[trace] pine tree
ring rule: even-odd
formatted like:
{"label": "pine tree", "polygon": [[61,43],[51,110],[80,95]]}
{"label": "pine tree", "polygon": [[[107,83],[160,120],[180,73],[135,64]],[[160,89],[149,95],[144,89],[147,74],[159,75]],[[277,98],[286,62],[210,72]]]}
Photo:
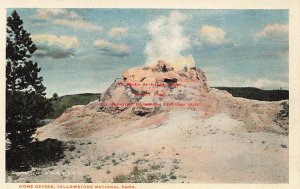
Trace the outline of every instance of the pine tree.
{"label": "pine tree", "polygon": [[58,98],[58,94],[57,93],[53,93],[52,100],[56,101]]}
{"label": "pine tree", "polygon": [[29,166],[26,157],[26,153],[32,141],[32,136],[41,122],[41,121],[50,110],[51,112],[51,105],[45,96],[45,91],[46,89],[42,83],[43,79],[38,74],[41,70],[36,62],[32,62],[31,58],[33,54],[37,49],[36,45],[31,41],[30,35],[23,27],[23,22],[15,10],[13,13],[7,19],[7,25],[6,29],[7,33],[6,42],[6,138],[9,140],[10,146],[7,152],[7,168],[21,169]]}

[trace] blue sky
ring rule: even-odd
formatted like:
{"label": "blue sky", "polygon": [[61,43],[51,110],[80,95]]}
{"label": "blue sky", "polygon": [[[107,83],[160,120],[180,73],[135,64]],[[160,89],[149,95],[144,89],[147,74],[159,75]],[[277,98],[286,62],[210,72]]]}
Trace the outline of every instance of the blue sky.
{"label": "blue sky", "polygon": [[[198,67],[207,74],[209,86],[234,86],[255,87],[269,89],[288,88],[288,10],[179,10],[157,9],[16,9],[24,22],[24,27],[32,34],[32,38],[39,50],[35,52],[34,60],[38,62],[42,70],[40,74],[44,77],[44,84],[47,88],[47,96],[51,96],[55,91],[59,95],[93,92],[103,92],[116,78],[121,76],[122,72],[131,67],[145,65],[148,60],[173,56],[181,56],[192,55]],[[6,14],[10,15],[12,10],[8,9]]]}

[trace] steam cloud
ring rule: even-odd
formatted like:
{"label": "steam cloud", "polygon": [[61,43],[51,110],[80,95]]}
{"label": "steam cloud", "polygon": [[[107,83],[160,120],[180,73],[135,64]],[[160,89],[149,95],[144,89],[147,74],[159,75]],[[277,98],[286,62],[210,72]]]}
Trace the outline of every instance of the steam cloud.
{"label": "steam cloud", "polygon": [[190,42],[189,38],[183,35],[183,27],[180,25],[189,18],[183,14],[178,11],[173,11],[167,16],[162,16],[150,22],[147,27],[149,33],[151,37],[151,39],[147,44],[144,52],[147,57],[146,63],[149,65],[154,63],[160,59],[170,59],[175,58],[181,56],[180,52],[190,47]]}

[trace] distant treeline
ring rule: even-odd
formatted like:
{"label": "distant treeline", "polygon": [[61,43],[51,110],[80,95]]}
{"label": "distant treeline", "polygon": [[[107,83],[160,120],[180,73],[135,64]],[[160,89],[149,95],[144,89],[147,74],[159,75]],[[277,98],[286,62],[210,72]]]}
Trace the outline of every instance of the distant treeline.
{"label": "distant treeline", "polygon": [[92,101],[99,99],[100,95],[100,93],[85,93],[83,94],[66,95],[64,96],[58,97],[58,99],[54,100],[52,100],[52,105],[53,111],[47,115],[46,119],[52,119],[56,118],[62,114],[65,110],[75,105],[85,105]]}
{"label": "distant treeline", "polygon": [[276,101],[285,100],[289,99],[289,91],[287,90],[264,90],[256,88],[250,87],[213,87],[220,90],[224,90],[231,94],[235,97],[240,97],[244,98],[257,100],[264,101]]}

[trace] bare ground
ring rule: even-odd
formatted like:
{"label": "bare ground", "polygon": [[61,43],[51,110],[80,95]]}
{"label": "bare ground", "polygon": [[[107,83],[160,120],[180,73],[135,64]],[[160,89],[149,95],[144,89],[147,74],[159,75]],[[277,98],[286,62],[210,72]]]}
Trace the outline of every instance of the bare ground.
{"label": "bare ground", "polygon": [[52,123],[41,128],[37,132],[37,137],[41,140],[48,138],[55,138],[66,141],[68,145],[73,146],[72,150],[66,151],[63,159],[54,166],[43,168],[35,168],[31,171],[14,173],[7,177],[8,182],[126,182],[162,182],[207,183],[288,183],[288,151],[289,147],[288,140],[288,126],[280,126],[274,122],[281,107],[281,102],[275,102],[269,103],[228,97],[220,95],[218,103],[208,105],[205,109],[198,110],[187,108],[175,108],[150,117],[142,117],[136,116],[127,111],[114,115],[97,111],[95,102],[85,106],[78,106],[74,107]]}

